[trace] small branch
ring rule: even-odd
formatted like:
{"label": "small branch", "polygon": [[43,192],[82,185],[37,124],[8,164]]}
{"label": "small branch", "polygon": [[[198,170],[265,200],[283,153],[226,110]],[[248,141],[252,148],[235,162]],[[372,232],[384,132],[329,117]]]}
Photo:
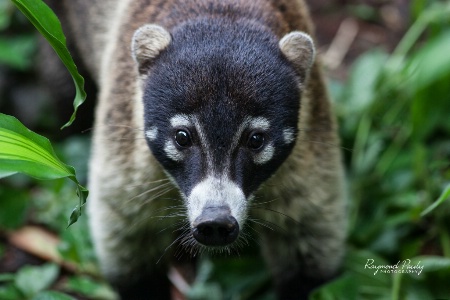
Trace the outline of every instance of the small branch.
{"label": "small branch", "polygon": [[340,66],[350,47],[357,35],[359,30],[358,23],[350,17],[342,21],[336,34],[327,51],[323,56],[323,61],[325,66],[330,69],[333,70]]}

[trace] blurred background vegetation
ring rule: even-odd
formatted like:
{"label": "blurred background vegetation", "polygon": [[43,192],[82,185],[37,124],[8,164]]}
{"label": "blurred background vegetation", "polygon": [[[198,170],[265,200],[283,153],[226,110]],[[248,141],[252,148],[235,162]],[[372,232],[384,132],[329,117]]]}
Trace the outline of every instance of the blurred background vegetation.
{"label": "blurred background vegetation", "polygon": [[[314,293],[311,299],[421,299],[450,298],[450,140],[450,2],[418,0],[409,1],[367,1],[321,0],[310,3],[334,106],[340,126],[341,144],[348,175],[350,221],[347,258],[340,276]],[[114,299],[114,295],[98,274],[84,216],[66,231],[67,218],[77,200],[72,183],[62,180],[38,182],[25,176],[17,175],[0,180],[0,299]],[[80,181],[85,184],[89,151],[92,104],[95,100],[95,91],[87,94],[90,106],[82,107],[78,115],[88,116],[77,121],[69,131],[57,129],[70,117],[71,98],[62,104],[54,96],[59,90],[42,84],[41,66],[45,59],[38,54],[39,38],[26,18],[7,0],[0,0],[0,112],[17,116],[27,127],[51,139],[60,159],[76,168]],[[195,299],[274,299],[268,275],[259,256],[244,255],[239,259],[205,257],[200,260],[197,279],[185,297]],[[376,265],[392,265],[410,258],[412,265],[424,266],[421,274],[383,274],[364,268],[368,259],[374,259]]]}

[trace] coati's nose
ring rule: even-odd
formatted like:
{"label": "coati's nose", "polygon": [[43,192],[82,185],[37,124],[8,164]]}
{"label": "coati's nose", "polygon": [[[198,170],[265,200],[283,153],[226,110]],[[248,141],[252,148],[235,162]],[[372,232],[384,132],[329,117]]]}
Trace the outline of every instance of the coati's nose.
{"label": "coati's nose", "polygon": [[239,225],[237,221],[230,213],[230,209],[224,205],[220,207],[208,207],[204,208],[202,214],[198,217],[196,219],[193,224],[192,233],[195,239],[200,243],[207,246],[225,246],[235,241],[239,234]]}

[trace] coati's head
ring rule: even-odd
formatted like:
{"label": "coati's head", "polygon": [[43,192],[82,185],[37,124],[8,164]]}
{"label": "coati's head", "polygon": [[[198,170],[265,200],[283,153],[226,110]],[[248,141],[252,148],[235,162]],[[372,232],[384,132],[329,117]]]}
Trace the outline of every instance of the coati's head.
{"label": "coati's head", "polygon": [[132,49],[142,80],[146,139],[153,154],[177,184],[184,198],[193,237],[204,246],[225,246],[235,241],[246,219],[249,200],[258,187],[273,174],[289,155],[296,141],[301,89],[314,59],[314,48],[311,38],[303,32],[292,32],[279,41],[269,30],[253,22],[210,19],[200,19],[181,24],[170,32],[157,25],[146,25],[137,30],[133,38]]}

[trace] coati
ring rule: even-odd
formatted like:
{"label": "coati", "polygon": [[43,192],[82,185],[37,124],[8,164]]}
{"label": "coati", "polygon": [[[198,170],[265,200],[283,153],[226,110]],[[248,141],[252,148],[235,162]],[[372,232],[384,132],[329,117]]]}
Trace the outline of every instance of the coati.
{"label": "coati", "polygon": [[[67,0],[59,3],[67,21],[63,26],[74,37],[81,56],[99,88],[90,172],[88,208],[92,236],[103,273],[124,299],[169,299],[169,291],[165,268],[179,250],[193,256],[204,250],[230,252],[236,246],[242,247],[252,231],[245,228],[260,223],[273,225],[257,228],[259,245],[271,271],[279,299],[305,299],[312,289],[335,276],[343,256],[346,225],[344,181],[335,123],[315,54],[310,17],[303,0],[89,0]],[[251,210],[254,205],[264,209]]]}

